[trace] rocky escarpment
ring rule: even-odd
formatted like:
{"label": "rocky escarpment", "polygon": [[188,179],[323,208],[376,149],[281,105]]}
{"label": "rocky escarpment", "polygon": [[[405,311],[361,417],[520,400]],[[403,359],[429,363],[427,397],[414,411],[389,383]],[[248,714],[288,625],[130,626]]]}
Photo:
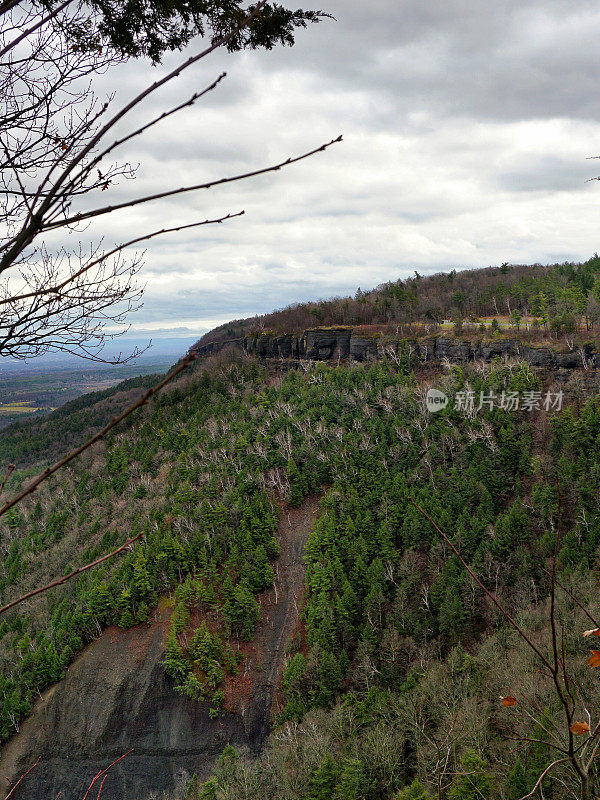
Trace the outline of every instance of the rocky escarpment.
{"label": "rocky escarpment", "polygon": [[16,736],[4,747],[0,761],[0,774],[10,776],[13,781],[39,759],[39,763],[19,788],[18,798],[54,799],[59,794],[65,800],[80,800],[93,777],[117,758],[133,748],[132,752],[109,773],[101,794],[105,800],[144,800],[154,791],[172,790],[184,776],[203,771],[202,766],[211,763],[229,742],[240,748],[257,746],[251,731],[246,730],[243,717],[227,713],[217,720],[210,720],[207,707],[177,693],[161,665],[165,648],[169,614],[163,610],[153,624],[124,631],[112,627],[85,650],[68,671],[65,679],[44,694]]}
{"label": "rocky escarpment", "polygon": [[565,352],[546,346],[540,346],[514,338],[503,338],[475,341],[442,335],[412,339],[392,339],[384,336],[369,334],[348,327],[308,329],[299,335],[289,334],[277,335],[270,333],[260,333],[224,342],[213,342],[208,345],[197,345],[193,350],[200,356],[214,354],[227,345],[243,349],[246,353],[265,359],[329,361],[352,360],[360,362],[374,361],[387,356],[398,356],[404,353],[415,363],[443,362],[447,360],[453,363],[466,363],[480,360],[489,362],[497,358],[517,358],[535,367],[554,369],[600,368],[600,351],[592,342]]}
{"label": "rocky escarpment", "polygon": [[170,608],[158,608],[151,623],[124,630],[112,626],[84,650],[68,670],[65,678],[43,694],[18,734],[7,743],[0,754],[0,797],[9,792],[8,776],[13,782],[39,759],[37,765],[19,787],[14,800],[52,800],[60,794],[61,800],[80,800],[93,777],[126,752],[133,751],[109,772],[102,790],[102,800],[148,800],[166,793],[170,796],[194,774],[206,778],[228,742],[242,752],[257,752],[269,731],[272,707],[284,664],[287,643],[297,622],[304,582],[303,550],[319,510],[319,498],[309,498],[301,507],[283,514],[278,531],[281,555],[276,564],[276,589],[261,594],[262,618],[252,642],[243,645],[244,662],[238,685],[226,689],[236,712],[220,712],[216,719],[211,719],[207,703],[198,703],[177,692],[162,665],[169,630]]}
{"label": "rocky escarpment", "polygon": [[279,336],[267,333],[244,337],[241,345],[246,352],[264,358],[304,359],[322,361],[329,361],[353,359],[358,361],[375,360],[378,356],[377,338],[356,334],[351,328],[320,328],[307,330],[301,335],[286,334]]}

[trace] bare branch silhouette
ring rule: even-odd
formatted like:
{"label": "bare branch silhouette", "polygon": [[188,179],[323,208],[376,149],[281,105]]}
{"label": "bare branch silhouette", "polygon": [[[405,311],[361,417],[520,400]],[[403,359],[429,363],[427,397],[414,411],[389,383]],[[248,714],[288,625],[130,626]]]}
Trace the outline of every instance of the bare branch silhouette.
{"label": "bare branch silhouette", "polygon": [[297,157],[290,157],[276,164],[249,172],[208,182],[154,194],[128,201],[112,206],[108,206],[77,214],[70,217],[51,222],[44,226],[41,230],[50,230],[68,225],[73,225],[98,216],[103,215],[151,201],[203,189],[207,189],[224,184],[239,181],[271,172],[277,171],[286,166],[296,163],[325,150],[331,146],[342,141],[341,135]]}
{"label": "bare branch silhouette", "polygon": [[[36,491],[38,487],[52,475],[92,446],[101,439],[116,426],[139,408],[149,403],[151,397],[157,393],[188,367],[197,357],[192,353],[186,356],[177,367],[170,372],[159,382],[142,394],[138,400],[129,406],[117,416],[113,417],[104,427],[80,446],[70,452],[54,464],[47,468],[28,483],[26,487],[6,502],[0,507],[0,517],[29,495]],[[128,540],[112,552],[74,570],[70,573],[43,586],[35,589],[9,602],[0,609],[1,614],[30,598],[62,584],[97,565],[118,555],[142,537],[143,532]]]}
{"label": "bare branch silhouette", "polygon": [[111,552],[81,567],[77,568],[66,575],[43,586],[29,592],[17,598],[0,608],[0,614],[4,613],[15,606],[39,594],[61,585],[88,570],[118,555],[129,548],[137,541],[145,535],[141,533],[127,540],[117,548]]}
{"label": "bare branch silhouette", "polygon": [[430,522],[450,547],[468,573],[484,592],[492,601],[511,625],[527,643],[530,647],[537,655],[550,672],[554,669],[551,664],[535,644],[531,640],[500,602],[494,593],[490,592],[477,575],[469,566],[463,558],[459,551],[449,537],[442,530],[432,518],[411,498],[408,499],[419,512],[423,516]]}
{"label": "bare branch silhouette", "polygon": [[106,768],[98,773],[91,782],[82,800],[86,800],[88,797],[91,790],[99,779],[102,778],[101,786],[100,787],[97,798],[100,798],[105,779],[111,769],[130,754],[134,750],[132,748],[114,761]]}
{"label": "bare branch silhouette", "polygon": [[81,445],[73,450],[39,474],[22,490],[3,504],[0,508],[0,517],[23,499],[34,492],[43,482],[94,444],[101,439],[117,425],[139,408],[147,404],[152,396],[157,393],[190,365],[196,358],[194,354],[190,353],[182,360],[180,364],[165,376],[161,381],[150,388],[134,403],[129,406],[117,416],[113,417],[103,428]]}
{"label": "bare branch silhouette", "polygon": [[23,780],[36,768],[40,761],[39,757],[34,764],[27,770],[11,788],[9,792],[3,800],[9,800],[13,797],[16,790]]}
{"label": "bare branch silhouette", "polygon": [[[589,726],[575,721],[576,708],[580,707],[592,719],[567,668],[563,632],[558,630],[555,591],[558,554],[562,537],[562,498],[558,486],[558,521],[551,570],[546,572],[550,577],[550,610],[549,617],[552,661],[546,657],[498,599],[483,583],[462,557],[460,552],[448,536],[426,512],[410,497],[410,502],[433,526],[452,550],[468,573],[492,601],[505,619],[517,632],[521,638],[535,654],[547,670],[547,677],[551,677],[555,696],[564,714],[564,728],[561,732],[557,726],[553,726],[561,735],[565,745],[555,748],[566,755],[550,763],[540,775],[533,790],[519,799],[524,800],[533,796],[547,774],[560,764],[568,763],[580,782],[580,800],[590,800],[590,773],[600,746],[600,741],[596,743],[590,755],[586,758],[587,749],[600,733],[600,720],[592,732]],[[515,697],[502,698],[507,706],[519,705],[535,724],[540,724],[538,720],[531,716]],[[588,735],[581,745],[575,745],[575,735],[582,735],[587,731]],[[530,737],[515,737],[525,742]],[[539,743],[549,744],[533,739]],[[575,696],[574,689],[579,696]]]}
{"label": "bare branch silhouette", "polygon": [[[89,82],[96,73],[105,71],[124,58],[99,38],[97,20],[87,18],[88,9],[83,0],[62,0],[52,9],[5,1],[0,6],[0,93],[5,101],[0,113],[0,298],[0,356],[22,359],[34,357],[49,351],[71,353],[93,361],[126,362],[139,355],[141,351],[109,360],[103,354],[106,342],[125,332],[127,316],[141,306],[143,291],[136,283],[142,265],[140,257],[124,258],[125,248],[162,234],[223,221],[241,215],[233,212],[202,223],[183,222],[109,246],[103,253],[98,245],[70,250],[49,246],[46,235],[115,212],[122,212],[145,203],[277,171],[327,149],[342,137],[280,162],[240,174],[161,191],[99,206],[96,198],[122,178],[135,178],[136,169],[128,163],[111,163],[114,154],[134,138],[153,130],[155,126],[194,105],[219,86],[227,74],[223,71],[206,86],[138,124],[137,115],[141,104],[219,48],[234,46],[243,30],[254,24],[269,5],[263,0],[231,18],[234,24],[218,25],[211,44],[185,59],[113,111],[114,98],[98,102]],[[135,120],[130,129],[113,137],[115,126]]]}

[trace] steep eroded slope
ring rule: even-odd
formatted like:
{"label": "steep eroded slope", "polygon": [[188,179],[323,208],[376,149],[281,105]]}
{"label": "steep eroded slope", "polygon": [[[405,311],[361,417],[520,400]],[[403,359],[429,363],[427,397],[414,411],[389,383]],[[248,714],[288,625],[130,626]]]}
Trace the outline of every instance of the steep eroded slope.
{"label": "steep eroded slope", "polygon": [[259,596],[264,611],[253,641],[241,646],[246,657],[240,671],[244,693],[229,692],[238,712],[221,712],[216,720],[209,717],[209,703],[199,703],[176,691],[162,664],[168,636],[170,610],[164,602],[154,614],[151,623],[124,630],[113,626],[86,648],[69,669],[64,680],[45,692],[17,735],[5,746],[0,759],[0,774],[10,776],[13,781],[40,757],[40,763],[19,788],[16,798],[55,798],[59,790],[65,800],[79,798],[94,775],[132,747],[134,751],[110,772],[102,791],[103,800],[141,800],[155,793],[172,790],[186,775],[206,776],[227,742],[242,750],[257,751],[268,733],[272,705],[284,664],[286,644],[297,622],[304,581],[303,550],[318,513],[319,498],[308,498],[301,507],[282,514],[277,534],[282,553],[275,564],[277,587]]}

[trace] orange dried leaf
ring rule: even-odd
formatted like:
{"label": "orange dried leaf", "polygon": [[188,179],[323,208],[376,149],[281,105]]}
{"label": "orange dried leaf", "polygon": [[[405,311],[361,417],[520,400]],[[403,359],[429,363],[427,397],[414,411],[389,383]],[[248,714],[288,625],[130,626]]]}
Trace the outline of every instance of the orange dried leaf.
{"label": "orange dried leaf", "polygon": [[510,696],[500,696],[500,699],[502,703],[505,707],[510,707],[515,706],[518,702],[516,698],[512,696],[508,695]]}
{"label": "orange dried leaf", "polygon": [[582,735],[590,731],[590,727],[587,723],[583,722],[574,722],[570,727],[570,731],[578,735]]}
{"label": "orange dried leaf", "polygon": [[595,628],[597,629],[593,629],[584,631],[583,635],[584,637],[588,637],[592,635],[596,636],[600,636],[600,628]]}
{"label": "orange dried leaf", "polygon": [[600,651],[596,650],[591,650],[592,656],[588,659],[587,663],[590,667],[595,668],[600,668]]}

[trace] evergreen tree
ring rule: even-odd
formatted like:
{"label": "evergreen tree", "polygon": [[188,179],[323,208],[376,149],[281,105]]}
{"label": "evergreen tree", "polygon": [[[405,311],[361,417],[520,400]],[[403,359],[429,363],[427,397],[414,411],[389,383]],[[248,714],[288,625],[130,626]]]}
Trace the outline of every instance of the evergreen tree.
{"label": "evergreen tree", "polygon": [[473,751],[467,751],[460,760],[460,764],[457,773],[448,792],[448,800],[481,800],[481,798],[488,798],[493,787],[494,783],[492,775],[486,771],[486,761]]}
{"label": "evergreen tree", "polygon": [[342,763],[342,767],[337,786],[333,796],[335,800],[365,800],[368,796],[368,780],[364,764],[360,759],[354,758],[347,759]]}
{"label": "evergreen tree", "polygon": [[518,800],[527,794],[529,789],[526,773],[520,758],[518,757],[506,783],[506,792],[507,800]]}
{"label": "evergreen tree", "polygon": [[395,794],[393,800],[433,800],[433,795],[429,794],[418,779],[415,779],[410,785],[399,791],[399,793]]}
{"label": "evergreen tree", "polygon": [[184,653],[183,649],[180,645],[174,632],[171,632],[168,640],[163,663],[168,674],[172,677],[179,681],[183,681],[190,670],[190,664]]}
{"label": "evergreen tree", "polygon": [[314,771],[310,779],[309,790],[307,800],[332,800],[339,776],[339,769],[332,755],[329,752]]}

